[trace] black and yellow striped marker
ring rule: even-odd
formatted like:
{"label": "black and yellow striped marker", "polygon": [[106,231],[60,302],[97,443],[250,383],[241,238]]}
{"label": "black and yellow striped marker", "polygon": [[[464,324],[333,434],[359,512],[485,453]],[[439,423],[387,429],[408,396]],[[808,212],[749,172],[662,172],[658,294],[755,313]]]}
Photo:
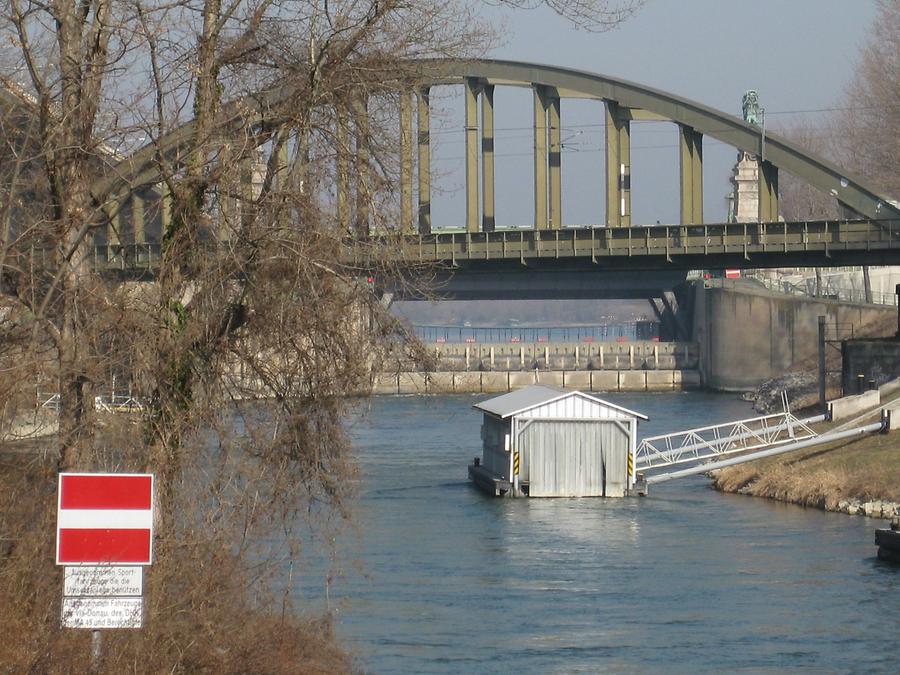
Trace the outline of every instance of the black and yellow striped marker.
{"label": "black and yellow striped marker", "polygon": [[518,475],[520,466],[520,456],[518,451],[514,451],[514,475]]}
{"label": "black and yellow striped marker", "polygon": [[633,454],[629,452],[627,459],[627,466],[628,476],[634,476],[634,463]]}

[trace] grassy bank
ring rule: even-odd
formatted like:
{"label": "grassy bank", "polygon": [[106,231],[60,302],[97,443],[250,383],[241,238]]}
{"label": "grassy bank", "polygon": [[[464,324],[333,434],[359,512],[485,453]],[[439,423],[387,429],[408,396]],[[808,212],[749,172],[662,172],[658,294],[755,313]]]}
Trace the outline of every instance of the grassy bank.
{"label": "grassy bank", "polygon": [[735,492],[834,510],[843,499],[867,502],[878,500],[900,502],[900,436],[895,433],[836,443],[727,468],[714,473],[715,488],[728,492]]}
{"label": "grassy bank", "polygon": [[900,433],[876,434],[861,438],[846,440],[746,463],[715,472],[713,478],[716,489],[831,510],[847,511],[846,502],[863,504],[877,502],[900,503]]}

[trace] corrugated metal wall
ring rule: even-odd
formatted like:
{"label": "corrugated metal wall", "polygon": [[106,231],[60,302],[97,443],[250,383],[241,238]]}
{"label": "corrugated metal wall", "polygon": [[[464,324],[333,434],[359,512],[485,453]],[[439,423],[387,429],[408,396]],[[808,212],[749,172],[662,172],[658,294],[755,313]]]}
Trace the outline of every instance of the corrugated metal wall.
{"label": "corrugated metal wall", "polygon": [[521,460],[520,480],[529,481],[529,495],[535,497],[624,496],[627,483],[627,456],[629,449],[629,435],[620,426],[613,422],[554,420],[535,420],[530,422],[521,434],[519,441]]}
{"label": "corrugated metal wall", "polygon": [[574,395],[557,401],[551,402],[526,412],[527,418],[572,418],[595,419],[617,419],[626,420],[632,418],[620,411],[589,399]]}

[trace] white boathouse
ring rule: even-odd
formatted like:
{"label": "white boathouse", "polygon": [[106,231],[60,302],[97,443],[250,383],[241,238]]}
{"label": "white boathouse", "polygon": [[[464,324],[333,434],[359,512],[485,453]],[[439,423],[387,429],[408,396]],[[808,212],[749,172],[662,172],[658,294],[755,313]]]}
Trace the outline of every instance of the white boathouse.
{"label": "white boathouse", "polygon": [[493,495],[544,497],[622,497],[634,490],[634,458],[639,420],[648,420],[646,416],[578,391],[568,391],[541,385],[534,385],[487,400],[473,406],[484,413],[481,434],[484,452],[469,467],[469,477],[481,488]]}

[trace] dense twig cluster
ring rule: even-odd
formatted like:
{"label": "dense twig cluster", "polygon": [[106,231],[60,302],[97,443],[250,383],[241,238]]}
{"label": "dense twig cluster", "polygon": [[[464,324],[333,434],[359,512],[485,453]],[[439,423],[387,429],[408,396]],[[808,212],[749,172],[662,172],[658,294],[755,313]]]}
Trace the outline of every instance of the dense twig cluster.
{"label": "dense twig cluster", "polygon": [[[148,573],[145,629],[108,636],[103,666],[110,671],[332,671],[347,668],[346,657],[330,645],[329,627],[300,620],[292,611],[290,575],[309,527],[345,515],[354,475],[343,424],[352,395],[366,392],[387,351],[407,348],[407,336],[364,281],[365,275],[398,276],[398,269],[378,260],[399,229],[397,97],[410,96],[419,78],[415,57],[466,56],[472,44],[482,44],[466,4],[391,0],[344,1],[100,0],[9,0],[0,19],[0,143],[0,224],[0,391],[4,437],[34,406],[38,391],[58,393],[58,435],[23,450],[20,444],[0,464],[0,661],[16,670],[48,672],[80,669],[88,654],[86,634],[59,629],[60,573],[53,565],[55,482],[59,470],[151,471],[156,475],[158,514],[155,563]],[[154,274],[112,273],[96,259],[136,254],[132,242],[152,246],[161,260]],[[111,390],[123,390],[144,404],[132,417],[100,414],[93,401]],[[581,3],[573,14],[560,2],[556,9],[587,23],[591,6],[600,22],[622,18],[599,3]],[[371,266],[360,270],[346,251],[354,238]],[[360,234],[381,234],[376,244],[359,244]]]}

